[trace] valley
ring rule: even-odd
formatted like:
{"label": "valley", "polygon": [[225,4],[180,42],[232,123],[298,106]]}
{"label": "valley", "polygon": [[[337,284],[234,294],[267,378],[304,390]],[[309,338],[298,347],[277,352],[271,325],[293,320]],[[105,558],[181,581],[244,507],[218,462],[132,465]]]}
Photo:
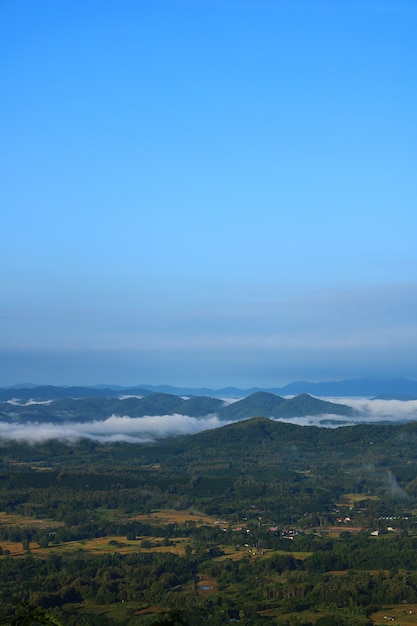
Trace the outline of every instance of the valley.
{"label": "valley", "polygon": [[[2,442],[0,473],[0,598],[3,614],[10,617],[16,610],[37,611],[47,623],[74,625],[133,625],[225,623],[297,625],[380,625],[381,611],[396,617],[397,623],[410,623],[417,597],[417,568],[414,561],[417,548],[417,423],[360,424],[333,429],[284,423],[264,417],[251,417],[191,435],[171,436],[143,443],[120,441],[102,443],[89,439]],[[261,395],[262,401],[276,402],[275,397]]]}

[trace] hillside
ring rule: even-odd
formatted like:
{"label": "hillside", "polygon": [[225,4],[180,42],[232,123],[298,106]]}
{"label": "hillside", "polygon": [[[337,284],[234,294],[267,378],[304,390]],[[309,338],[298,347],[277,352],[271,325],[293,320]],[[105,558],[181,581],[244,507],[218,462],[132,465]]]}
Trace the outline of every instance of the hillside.
{"label": "hillside", "polygon": [[219,410],[219,415],[224,419],[242,419],[257,416],[272,416],[276,414],[281,404],[286,402],[283,398],[270,393],[260,391],[252,394],[247,397],[232,404],[225,406]]}

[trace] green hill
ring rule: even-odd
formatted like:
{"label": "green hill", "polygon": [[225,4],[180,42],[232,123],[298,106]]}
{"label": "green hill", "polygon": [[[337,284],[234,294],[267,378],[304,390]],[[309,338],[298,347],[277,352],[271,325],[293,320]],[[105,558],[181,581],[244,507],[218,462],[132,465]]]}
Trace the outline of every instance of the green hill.
{"label": "green hill", "polygon": [[300,417],[310,415],[332,414],[336,415],[351,416],[355,414],[354,410],[349,406],[321,400],[313,397],[307,394],[302,394],[289,399],[285,399],[270,393],[264,392],[257,392],[247,397],[232,404],[224,407],[219,410],[219,414],[222,419],[241,419],[259,416],[282,418]]}
{"label": "green hill", "polygon": [[279,406],[285,401],[285,399],[270,393],[259,391],[261,392],[256,392],[243,399],[222,408],[218,411],[220,416],[224,419],[242,419],[257,416],[270,416],[275,415]]}

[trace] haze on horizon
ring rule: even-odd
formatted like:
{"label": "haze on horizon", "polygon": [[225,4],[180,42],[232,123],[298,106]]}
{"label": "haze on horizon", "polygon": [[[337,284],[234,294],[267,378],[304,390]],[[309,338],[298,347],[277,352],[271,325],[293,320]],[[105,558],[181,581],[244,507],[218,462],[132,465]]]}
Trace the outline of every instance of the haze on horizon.
{"label": "haze on horizon", "polygon": [[332,380],[365,376],[417,378],[417,117],[416,48],[417,6],[410,0],[315,2],[304,0],[158,0],[29,2],[18,0],[0,5],[1,100],[0,105],[0,199],[4,225],[1,249],[0,386],[29,382],[39,384],[161,384],[220,387],[278,386],[296,380]]}

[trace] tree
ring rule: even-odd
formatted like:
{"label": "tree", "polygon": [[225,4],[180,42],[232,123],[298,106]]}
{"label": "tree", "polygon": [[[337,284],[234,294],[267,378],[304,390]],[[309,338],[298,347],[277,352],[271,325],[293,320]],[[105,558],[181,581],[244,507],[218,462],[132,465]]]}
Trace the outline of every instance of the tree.
{"label": "tree", "polygon": [[63,626],[61,622],[54,616],[46,611],[43,610],[38,607],[32,607],[25,605],[19,605],[15,610],[13,614],[8,614],[7,611],[0,611],[0,626],[39,626],[44,625],[59,626]]}

